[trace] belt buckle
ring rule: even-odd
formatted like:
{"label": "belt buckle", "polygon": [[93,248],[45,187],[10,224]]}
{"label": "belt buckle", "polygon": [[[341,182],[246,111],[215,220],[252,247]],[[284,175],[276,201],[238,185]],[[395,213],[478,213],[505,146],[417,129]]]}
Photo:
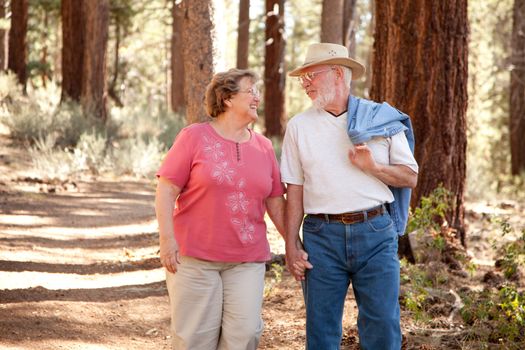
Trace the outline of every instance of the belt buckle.
{"label": "belt buckle", "polygon": [[356,221],[350,216],[347,216],[343,214],[341,217],[341,221],[346,225],[352,224]]}

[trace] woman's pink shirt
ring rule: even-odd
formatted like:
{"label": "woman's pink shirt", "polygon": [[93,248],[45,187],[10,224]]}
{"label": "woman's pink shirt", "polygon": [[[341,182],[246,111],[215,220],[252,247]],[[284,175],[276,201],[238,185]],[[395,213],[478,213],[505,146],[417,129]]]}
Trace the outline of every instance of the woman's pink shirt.
{"label": "woman's pink shirt", "polygon": [[265,212],[265,200],[269,197],[281,196],[285,191],[281,182],[278,164],[270,140],[250,130],[251,137],[248,142],[239,143],[221,138],[209,123],[201,123],[188,126],[180,132],[157,173],[182,189],[177,201],[173,217],[175,236],[180,248],[181,255],[212,261],[239,262],[265,261],[270,259],[270,250],[266,235]]}

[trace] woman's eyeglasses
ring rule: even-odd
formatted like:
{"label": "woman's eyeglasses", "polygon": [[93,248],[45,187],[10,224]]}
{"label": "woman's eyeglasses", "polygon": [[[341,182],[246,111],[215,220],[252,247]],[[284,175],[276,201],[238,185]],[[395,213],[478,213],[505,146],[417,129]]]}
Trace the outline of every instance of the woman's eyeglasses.
{"label": "woman's eyeglasses", "polygon": [[254,97],[260,97],[260,91],[256,88],[251,88],[247,90],[245,90],[237,91],[240,93],[247,93]]}

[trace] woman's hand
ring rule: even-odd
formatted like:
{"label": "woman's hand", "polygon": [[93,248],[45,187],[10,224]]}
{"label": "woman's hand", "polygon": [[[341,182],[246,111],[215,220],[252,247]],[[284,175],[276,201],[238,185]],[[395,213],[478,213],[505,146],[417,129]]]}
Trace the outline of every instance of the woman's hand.
{"label": "woman's hand", "polygon": [[178,266],[180,264],[179,255],[179,248],[177,243],[173,239],[169,242],[162,242],[161,240],[160,247],[160,260],[163,267],[168,271],[173,274],[177,272]]}

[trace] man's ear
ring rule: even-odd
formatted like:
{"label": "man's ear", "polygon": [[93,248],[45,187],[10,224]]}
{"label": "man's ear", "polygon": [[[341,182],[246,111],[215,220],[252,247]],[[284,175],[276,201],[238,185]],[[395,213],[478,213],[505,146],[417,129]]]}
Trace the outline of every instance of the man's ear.
{"label": "man's ear", "polygon": [[344,75],[342,68],[343,67],[337,66],[335,68],[336,74],[336,78],[339,79],[343,79]]}

